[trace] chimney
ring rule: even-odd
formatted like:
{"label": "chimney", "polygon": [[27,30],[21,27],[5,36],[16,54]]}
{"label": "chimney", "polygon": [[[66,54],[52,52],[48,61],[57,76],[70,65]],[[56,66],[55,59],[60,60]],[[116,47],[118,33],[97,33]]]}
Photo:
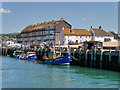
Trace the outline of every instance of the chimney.
{"label": "chimney", "polygon": [[92,25],[91,28],[92,30]]}
{"label": "chimney", "polygon": [[59,19],[62,21],[68,21],[64,18]]}
{"label": "chimney", "polygon": [[39,23],[42,25],[43,25],[43,23]]}
{"label": "chimney", "polygon": [[55,20],[52,20],[53,23]]}
{"label": "chimney", "polygon": [[52,22],[50,21],[47,23],[50,24]]}
{"label": "chimney", "polygon": [[38,26],[40,23],[37,23]]}
{"label": "chimney", "polygon": [[47,24],[47,22],[44,22],[44,24]]}
{"label": "chimney", "polygon": [[99,30],[102,30],[102,28],[103,27],[99,26]]}

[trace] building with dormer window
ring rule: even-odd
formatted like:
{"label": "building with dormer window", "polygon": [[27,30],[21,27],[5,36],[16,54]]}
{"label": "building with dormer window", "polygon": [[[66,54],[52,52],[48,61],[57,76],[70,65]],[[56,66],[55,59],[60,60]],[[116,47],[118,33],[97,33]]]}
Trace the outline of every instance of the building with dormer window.
{"label": "building with dormer window", "polygon": [[28,44],[39,43],[43,42],[55,44],[59,44],[60,34],[61,31],[63,27],[66,28],[72,29],[71,28],[73,27],[65,20],[67,19],[62,18],[61,19],[56,21],[57,20],[48,21],[50,22],[39,23],[34,25],[30,25],[24,28],[18,36],[17,34],[17,42],[20,43],[24,44],[24,45]]}
{"label": "building with dormer window", "polygon": [[117,41],[113,38],[115,37],[111,34],[102,29],[101,25],[99,28],[92,28],[92,27],[91,25],[90,31],[92,35],[92,41],[106,42]]}

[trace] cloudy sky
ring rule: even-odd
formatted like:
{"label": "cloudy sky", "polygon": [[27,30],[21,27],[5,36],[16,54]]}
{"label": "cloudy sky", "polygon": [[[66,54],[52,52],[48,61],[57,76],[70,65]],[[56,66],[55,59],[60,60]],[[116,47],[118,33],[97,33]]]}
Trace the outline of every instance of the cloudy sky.
{"label": "cloudy sky", "polygon": [[116,2],[56,2],[58,3],[52,2],[3,2],[2,4],[2,8],[0,8],[0,12],[2,13],[2,33],[6,33],[19,32],[26,26],[32,24],[34,24],[46,21],[53,20],[58,20],[61,18],[66,18],[69,23],[74,27],[72,28],[77,28],[84,29],[82,28],[89,30],[91,25],[94,28],[99,28],[97,27],[102,26],[103,29],[107,31],[113,31],[118,32],[118,3]]}

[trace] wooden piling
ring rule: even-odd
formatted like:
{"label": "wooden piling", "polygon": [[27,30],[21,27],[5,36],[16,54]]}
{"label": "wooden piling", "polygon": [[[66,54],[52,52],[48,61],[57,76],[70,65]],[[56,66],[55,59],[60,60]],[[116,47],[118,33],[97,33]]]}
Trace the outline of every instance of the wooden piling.
{"label": "wooden piling", "polygon": [[95,68],[96,68],[100,69],[101,67],[101,51],[97,51],[96,54],[95,58],[96,56],[95,64]]}
{"label": "wooden piling", "polygon": [[119,51],[112,51],[111,54],[111,60],[110,65],[110,69],[115,71],[119,71]]}

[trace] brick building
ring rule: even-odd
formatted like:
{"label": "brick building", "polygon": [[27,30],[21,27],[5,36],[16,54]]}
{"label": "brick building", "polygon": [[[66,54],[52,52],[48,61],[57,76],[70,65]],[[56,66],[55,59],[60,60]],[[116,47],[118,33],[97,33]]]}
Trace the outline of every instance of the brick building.
{"label": "brick building", "polygon": [[72,29],[72,25],[67,22],[66,19],[60,18],[62,19],[55,21],[57,20],[48,21],[50,22],[39,23],[34,25],[30,25],[24,28],[17,36],[17,42],[20,43],[24,44],[25,45],[35,44],[39,44],[43,42],[50,44],[51,43],[56,45],[61,44],[68,44],[69,42],[78,43],[83,43],[85,41],[91,41],[92,37],[92,35],[88,30],[84,29]]}
{"label": "brick building", "polygon": [[39,43],[44,42],[48,43],[59,44],[60,34],[60,33],[62,29],[63,28],[67,28],[71,29],[73,27],[65,20],[67,19],[60,18],[62,19],[55,21],[57,20],[48,21],[50,22],[39,23],[34,25],[30,25],[26,27],[22,30],[20,34],[17,35],[17,42],[20,43],[25,44],[23,45],[28,44],[30,44],[37,43],[35,44]]}

